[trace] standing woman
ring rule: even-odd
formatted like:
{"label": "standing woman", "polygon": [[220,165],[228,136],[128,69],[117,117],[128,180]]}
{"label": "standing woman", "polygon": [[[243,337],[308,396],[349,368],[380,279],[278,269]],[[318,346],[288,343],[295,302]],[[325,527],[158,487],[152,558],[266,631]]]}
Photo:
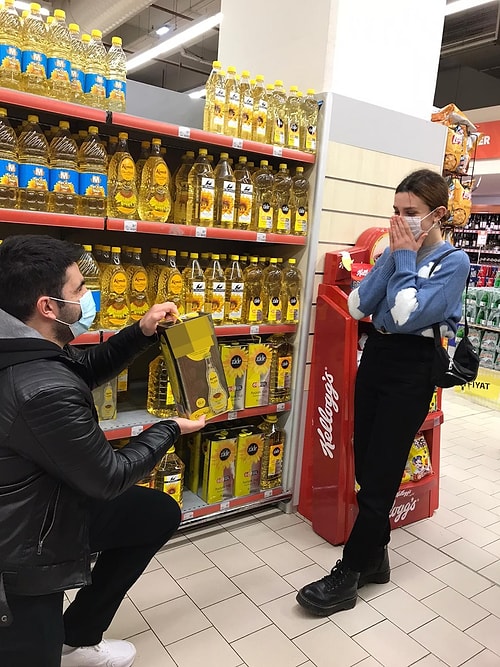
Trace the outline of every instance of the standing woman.
{"label": "standing woman", "polygon": [[442,336],[454,337],[461,315],[461,299],[469,271],[469,259],[463,251],[451,253],[440,261],[429,278],[431,267],[452,246],[441,238],[440,225],[447,217],[448,189],[446,182],[440,175],[429,170],[419,170],[406,177],[396,189],[393,215],[390,220],[390,244],[360,286],[349,295],[348,305],[351,316],[357,320],[372,315],[373,330],[366,343],[356,378],[354,429],[355,475],[360,487],[357,497],[359,512],[343,551],[343,556],[327,576],[302,588],[297,594],[297,601],[312,613],[323,616],[356,606],[358,588],[368,583],[387,583],[391,577],[387,548],[390,538],[389,514],[399,487],[413,438],[427,415],[434,388],[431,375],[434,346],[432,325],[439,322]]}

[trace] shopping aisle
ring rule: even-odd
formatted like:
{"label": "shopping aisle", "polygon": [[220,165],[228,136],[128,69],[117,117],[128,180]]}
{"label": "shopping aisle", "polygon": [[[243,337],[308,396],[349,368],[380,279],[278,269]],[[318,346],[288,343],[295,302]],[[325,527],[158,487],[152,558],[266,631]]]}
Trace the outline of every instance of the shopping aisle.
{"label": "shopping aisle", "polygon": [[107,635],[131,639],[139,650],[135,667],[298,667],[351,667],[377,667],[436,666],[499,667],[500,654],[500,413],[473,404],[450,389],[444,399],[446,422],[443,427],[441,506],[433,518],[393,532],[391,544],[392,578],[390,584],[363,587],[356,609],[326,618],[312,618],[295,603],[296,588],[327,573],[342,551],[329,545],[298,515],[285,515],[273,508],[180,534],[165,551],[159,554],[124,602]]}

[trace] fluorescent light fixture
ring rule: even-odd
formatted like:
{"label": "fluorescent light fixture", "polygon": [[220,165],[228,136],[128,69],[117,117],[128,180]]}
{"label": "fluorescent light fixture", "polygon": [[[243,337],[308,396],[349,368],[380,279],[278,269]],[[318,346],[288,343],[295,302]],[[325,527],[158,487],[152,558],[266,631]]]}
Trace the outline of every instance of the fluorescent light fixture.
{"label": "fluorescent light fixture", "polygon": [[163,36],[169,32],[170,31],[170,27],[167,25],[163,25],[155,31],[158,36]]}
{"label": "fluorescent light fixture", "polygon": [[206,88],[202,88],[189,93],[189,97],[193,99],[198,99],[202,98],[206,96]]}
{"label": "fluorescent light fixture", "polygon": [[461,12],[488,4],[492,4],[492,2],[498,2],[498,0],[457,0],[453,2],[446,5],[445,16],[449,16]]}
{"label": "fluorescent light fixture", "polygon": [[159,44],[145,51],[134,56],[127,61],[127,72],[142,67],[147,63],[161,55],[165,55],[177,51],[183,45],[197,38],[220,24],[224,15],[220,12],[208,18],[193,22],[184,30],[177,32],[171,37],[165,40]]}
{"label": "fluorescent light fixture", "polygon": [[[14,4],[15,8],[22,10],[30,10],[30,3],[19,0],[16,0]],[[48,9],[42,6],[40,12],[41,14],[46,16],[50,15],[50,13]]]}

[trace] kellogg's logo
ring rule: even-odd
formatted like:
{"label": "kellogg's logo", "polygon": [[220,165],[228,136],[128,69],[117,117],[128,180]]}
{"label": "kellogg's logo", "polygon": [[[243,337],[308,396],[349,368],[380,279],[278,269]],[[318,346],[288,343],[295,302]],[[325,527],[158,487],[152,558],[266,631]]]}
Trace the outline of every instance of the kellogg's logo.
{"label": "kellogg's logo", "polygon": [[[389,516],[396,525],[400,521],[404,521],[416,508],[419,499],[415,497],[411,489],[406,490],[402,489],[397,494]],[[398,504],[398,498],[403,498],[403,502]]]}
{"label": "kellogg's logo", "polygon": [[318,406],[318,411],[320,427],[316,428],[319,436],[322,450],[325,456],[333,459],[335,447],[333,440],[333,433],[334,413],[338,413],[339,410],[338,405],[339,395],[334,386],[334,377],[328,372],[328,368],[325,366],[325,372],[322,378],[324,385],[324,407]]}

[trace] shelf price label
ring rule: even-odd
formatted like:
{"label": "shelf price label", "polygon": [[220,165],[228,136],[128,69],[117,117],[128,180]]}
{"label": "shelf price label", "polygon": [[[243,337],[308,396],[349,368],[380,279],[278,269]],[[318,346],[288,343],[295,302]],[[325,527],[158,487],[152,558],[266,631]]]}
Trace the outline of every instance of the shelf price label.
{"label": "shelf price label", "polygon": [[183,126],[179,126],[178,132],[178,136],[181,138],[189,139],[190,137],[190,128],[188,127]]}
{"label": "shelf price label", "polygon": [[477,245],[480,246],[485,246],[487,242],[488,233],[486,232],[480,232],[477,237]]}
{"label": "shelf price label", "polygon": [[227,416],[228,420],[233,420],[237,419],[237,411],[231,411],[227,413]]}
{"label": "shelf price label", "polygon": [[144,428],[144,426],[142,425],[136,425],[131,427],[131,436],[133,437],[138,435],[143,432]]}
{"label": "shelf price label", "polygon": [[206,238],[207,234],[207,228],[205,227],[196,227],[195,232],[195,236],[199,238]]}
{"label": "shelf price label", "polygon": [[264,494],[264,498],[268,498],[273,496],[273,492],[272,489],[267,489],[269,490],[265,490],[263,496]]}
{"label": "shelf price label", "polygon": [[230,508],[230,502],[231,501],[227,500],[220,503],[220,509],[222,510],[226,510]]}
{"label": "shelf price label", "polygon": [[256,241],[259,242],[266,242],[267,238],[267,237],[266,233],[258,232],[256,235]]}
{"label": "shelf price label", "polygon": [[260,329],[259,325],[254,325],[250,326],[250,333],[251,335],[255,335],[259,333]]}
{"label": "shelf price label", "polygon": [[240,138],[233,138],[232,145],[233,148],[238,149],[242,149],[243,147],[243,140]]}
{"label": "shelf price label", "polygon": [[278,146],[273,146],[273,156],[280,157],[282,157],[283,153],[283,151],[282,147]]}
{"label": "shelf price label", "polygon": [[279,412],[280,412],[284,411],[286,406],[285,403],[278,403],[276,407],[276,411]]}
{"label": "shelf price label", "polygon": [[185,511],[187,512],[183,512],[182,519],[185,520],[189,520],[193,518],[194,516],[194,515],[193,511]]}
{"label": "shelf price label", "polygon": [[124,231],[129,232],[136,232],[137,230],[137,221],[135,220],[124,220]]}

